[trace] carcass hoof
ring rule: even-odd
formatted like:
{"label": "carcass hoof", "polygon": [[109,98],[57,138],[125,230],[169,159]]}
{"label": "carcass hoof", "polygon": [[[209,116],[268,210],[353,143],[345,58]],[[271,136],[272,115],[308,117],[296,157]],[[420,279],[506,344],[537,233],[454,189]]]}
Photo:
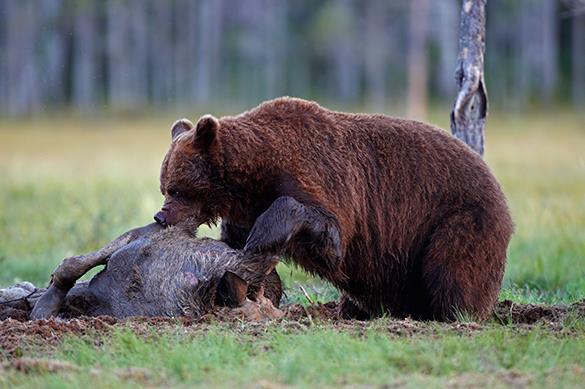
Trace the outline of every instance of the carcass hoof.
{"label": "carcass hoof", "polygon": [[66,295],[68,292],[58,288],[54,285],[51,285],[43,295],[39,299],[35,305],[31,313],[30,318],[32,320],[36,320],[45,319],[49,318],[58,314],[61,308]]}

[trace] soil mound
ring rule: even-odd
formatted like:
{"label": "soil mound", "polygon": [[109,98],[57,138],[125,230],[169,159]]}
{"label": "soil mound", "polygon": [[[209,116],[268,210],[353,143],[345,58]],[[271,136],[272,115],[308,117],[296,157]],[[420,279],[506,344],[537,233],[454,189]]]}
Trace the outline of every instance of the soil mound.
{"label": "soil mound", "polygon": [[521,304],[506,300],[498,303],[495,308],[494,313],[495,318],[504,324],[510,323],[515,324],[533,324],[544,321],[558,323],[562,322],[570,312],[581,317],[585,316],[585,299],[569,305],[549,305]]}

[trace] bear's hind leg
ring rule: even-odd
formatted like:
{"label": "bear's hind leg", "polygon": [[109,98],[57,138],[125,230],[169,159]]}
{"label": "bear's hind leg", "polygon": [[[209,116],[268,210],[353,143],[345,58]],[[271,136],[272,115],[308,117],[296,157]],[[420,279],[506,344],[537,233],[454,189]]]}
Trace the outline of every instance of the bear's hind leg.
{"label": "bear's hind leg", "polygon": [[492,310],[497,298],[505,268],[506,252],[509,236],[505,228],[498,230],[498,223],[487,220],[487,213],[479,214],[475,212],[462,212],[450,216],[437,227],[433,234],[421,261],[421,276],[425,291],[427,307],[422,315],[429,319],[446,320],[455,320],[459,314],[468,314],[477,319],[485,319]]}

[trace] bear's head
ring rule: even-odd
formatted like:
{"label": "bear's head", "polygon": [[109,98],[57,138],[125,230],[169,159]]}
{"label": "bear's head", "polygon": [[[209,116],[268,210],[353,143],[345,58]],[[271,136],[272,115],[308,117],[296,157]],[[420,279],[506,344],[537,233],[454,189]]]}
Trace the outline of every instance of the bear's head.
{"label": "bear's head", "polygon": [[171,128],[172,143],[162,163],[160,179],[160,190],[164,197],[164,203],[161,210],[153,217],[157,222],[164,226],[182,223],[197,227],[202,224],[214,222],[221,214],[225,201],[225,194],[218,169],[216,159],[218,143],[217,134],[220,125],[218,120],[209,114],[200,118],[195,127],[188,119],[181,119],[176,121]]}

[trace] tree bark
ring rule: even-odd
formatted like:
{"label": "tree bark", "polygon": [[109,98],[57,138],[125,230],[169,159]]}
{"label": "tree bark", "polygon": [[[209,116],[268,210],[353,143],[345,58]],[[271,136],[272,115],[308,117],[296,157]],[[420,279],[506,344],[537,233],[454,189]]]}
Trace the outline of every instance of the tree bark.
{"label": "tree bark", "polygon": [[485,26],[485,10],[486,0],[464,0],[461,13],[459,49],[456,72],[456,82],[459,91],[451,115],[451,130],[454,136],[463,141],[482,157],[484,153],[484,130],[488,105],[487,93],[484,78]]}

